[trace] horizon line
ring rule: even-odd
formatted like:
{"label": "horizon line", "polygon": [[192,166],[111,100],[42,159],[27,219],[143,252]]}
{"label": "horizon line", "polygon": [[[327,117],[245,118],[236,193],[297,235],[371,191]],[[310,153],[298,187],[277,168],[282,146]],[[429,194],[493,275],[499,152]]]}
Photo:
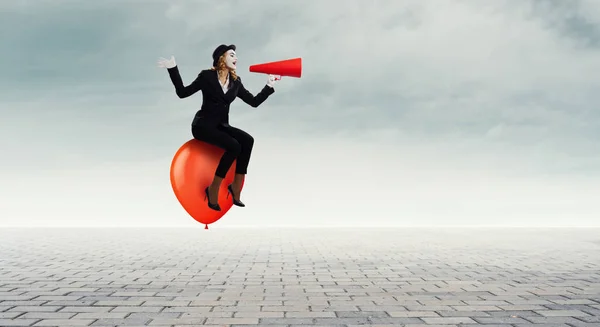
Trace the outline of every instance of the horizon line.
{"label": "horizon line", "polygon": [[[270,229],[274,228],[295,229],[318,229],[353,228],[370,229],[393,228],[600,228],[600,225],[237,225],[221,226],[209,224],[209,229],[258,229],[265,228]],[[185,225],[93,225],[0,225],[0,228],[52,228],[56,229],[61,228],[139,228],[143,229],[170,228],[175,228],[179,229],[186,228],[205,228],[205,224],[199,223],[193,226]]]}

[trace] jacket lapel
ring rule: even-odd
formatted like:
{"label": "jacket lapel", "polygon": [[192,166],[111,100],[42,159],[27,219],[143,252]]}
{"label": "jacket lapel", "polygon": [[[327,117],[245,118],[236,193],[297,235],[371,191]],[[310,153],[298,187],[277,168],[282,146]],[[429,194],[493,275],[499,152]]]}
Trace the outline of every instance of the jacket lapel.
{"label": "jacket lapel", "polygon": [[216,71],[217,70],[213,71],[212,70],[212,74],[210,74],[208,83],[214,88],[214,91],[215,95],[219,95],[222,97],[224,96],[221,86],[218,79],[218,75]]}
{"label": "jacket lapel", "polygon": [[232,79],[231,75],[229,75],[229,80],[230,88],[226,91],[228,92],[223,92],[216,70],[215,70],[211,76],[209,81],[210,83],[215,89],[216,94],[220,95],[220,97],[226,100],[227,98],[231,96],[231,93],[235,87],[235,83]]}

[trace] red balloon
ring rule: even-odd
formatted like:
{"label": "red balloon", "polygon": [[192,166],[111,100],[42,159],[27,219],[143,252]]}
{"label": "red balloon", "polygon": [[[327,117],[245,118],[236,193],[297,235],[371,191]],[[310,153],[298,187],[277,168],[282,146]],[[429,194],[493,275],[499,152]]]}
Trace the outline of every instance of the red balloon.
{"label": "red balloon", "polygon": [[232,165],[221,185],[219,192],[219,198],[218,202],[222,211],[216,211],[209,208],[207,202],[205,192],[205,188],[211,184],[220,159],[224,153],[224,150],[215,146],[205,143],[195,139],[191,139],[180,147],[173,158],[170,170],[170,177],[172,189],[181,205],[192,218],[205,225],[205,229],[208,229],[208,225],[215,222],[225,215],[234,204],[230,194],[228,198],[228,187],[233,181],[235,173],[236,160]]}

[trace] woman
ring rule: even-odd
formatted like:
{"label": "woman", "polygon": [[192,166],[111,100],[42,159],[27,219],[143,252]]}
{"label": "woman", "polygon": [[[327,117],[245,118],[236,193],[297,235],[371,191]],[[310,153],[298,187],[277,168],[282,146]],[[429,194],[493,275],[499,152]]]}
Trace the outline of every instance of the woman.
{"label": "woman", "polygon": [[253,146],[254,140],[252,136],[242,130],[229,125],[229,114],[230,104],[238,97],[251,106],[256,108],[267,99],[274,91],[275,76],[269,75],[267,85],[255,96],[245,88],[236,72],[237,57],[235,52],[237,46],[221,44],[215,49],[212,56],[213,60],[213,67],[200,72],[195,80],[189,86],[184,86],[173,55],[170,60],[162,58],[158,62],[160,67],[167,68],[171,80],[179,98],[186,98],[201,90],[203,97],[203,102],[200,110],[196,113],[192,123],[192,134],[195,139],[217,146],[225,150],[216,170],[214,178],[210,186],[205,189],[208,205],[211,209],[220,211],[221,209],[218,203],[218,192],[222,181],[233,163],[237,159],[234,181],[228,187],[228,191],[232,196],[234,204],[241,207],[246,206],[240,199],[241,188],[248,166]]}

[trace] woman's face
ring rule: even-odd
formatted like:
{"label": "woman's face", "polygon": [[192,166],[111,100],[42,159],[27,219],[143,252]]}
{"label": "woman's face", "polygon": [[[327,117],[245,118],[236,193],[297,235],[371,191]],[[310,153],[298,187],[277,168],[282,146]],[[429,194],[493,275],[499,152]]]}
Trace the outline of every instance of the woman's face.
{"label": "woman's face", "polygon": [[237,58],[235,51],[234,50],[230,50],[226,52],[225,57],[225,61],[227,68],[231,70],[236,70]]}

